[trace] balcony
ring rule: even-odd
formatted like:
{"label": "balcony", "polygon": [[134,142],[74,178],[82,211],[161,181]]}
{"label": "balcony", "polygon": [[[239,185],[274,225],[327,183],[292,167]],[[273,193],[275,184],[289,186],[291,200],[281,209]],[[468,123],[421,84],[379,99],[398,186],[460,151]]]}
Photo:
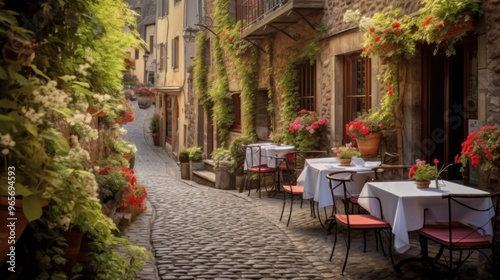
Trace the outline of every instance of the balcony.
{"label": "balcony", "polygon": [[266,37],[278,31],[283,32],[294,40],[298,40],[298,38],[284,32],[283,29],[290,25],[297,23],[299,20],[304,19],[309,25],[314,26],[307,20],[316,15],[324,9],[325,0],[238,0],[236,6],[236,19],[242,21],[242,38],[247,39],[257,39]]}

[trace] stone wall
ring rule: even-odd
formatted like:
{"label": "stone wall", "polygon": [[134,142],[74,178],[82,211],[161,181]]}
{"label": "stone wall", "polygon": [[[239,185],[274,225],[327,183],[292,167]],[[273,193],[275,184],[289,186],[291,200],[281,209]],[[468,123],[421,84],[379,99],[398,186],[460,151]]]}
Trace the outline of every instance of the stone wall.
{"label": "stone wall", "polygon": [[355,27],[350,23],[343,22],[344,13],[348,10],[359,10],[363,16],[371,16],[376,12],[384,11],[387,7],[392,6],[401,8],[403,13],[410,14],[418,10],[421,1],[393,0],[326,0],[324,22],[328,28],[328,36]]}
{"label": "stone wall", "polygon": [[485,0],[484,3],[486,30],[486,65],[487,69],[486,73],[488,86],[484,88],[486,97],[486,124],[495,125],[500,124],[500,25],[498,24],[500,21],[500,2],[495,0]]}

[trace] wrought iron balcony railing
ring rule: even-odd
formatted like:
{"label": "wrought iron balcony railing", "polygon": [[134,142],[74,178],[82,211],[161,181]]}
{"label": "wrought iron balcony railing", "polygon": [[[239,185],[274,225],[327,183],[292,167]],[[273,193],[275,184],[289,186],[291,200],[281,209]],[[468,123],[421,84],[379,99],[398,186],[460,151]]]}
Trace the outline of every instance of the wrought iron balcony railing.
{"label": "wrought iron balcony railing", "polygon": [[238,0],[236,7],[236,20],[241,20],[243,29],[255,23],[265,17],[269,13],[275,10],[283,5],[290,0]]}

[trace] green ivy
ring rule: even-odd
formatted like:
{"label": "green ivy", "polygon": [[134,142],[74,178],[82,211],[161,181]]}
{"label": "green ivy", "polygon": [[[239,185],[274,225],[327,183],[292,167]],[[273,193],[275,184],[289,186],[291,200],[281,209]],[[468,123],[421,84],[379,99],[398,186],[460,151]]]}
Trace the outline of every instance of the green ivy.
{"label": "green ivy", "polygon": [[212,107],[212,102],[208,93],[208,68],[206,64],[206,32],[198,32],[195,38],[195,48],[196,50],[193,66],[194,85],[196,94],[198,95],[199,104],[208,109]]}

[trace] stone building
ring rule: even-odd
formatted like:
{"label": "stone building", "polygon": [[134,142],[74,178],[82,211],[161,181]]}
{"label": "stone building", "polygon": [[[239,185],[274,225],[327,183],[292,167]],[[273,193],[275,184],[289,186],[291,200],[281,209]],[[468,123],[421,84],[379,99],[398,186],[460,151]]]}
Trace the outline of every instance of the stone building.
{"label": "stone building", "polygon": [[[208,35],[205,44],[208,48],[205,59],[208,69],[208,90],[218,85],[217,63],[214,57],[218,43],[224,50],[224,64],[228,79],[227,87],[232,96],[232,103],[235,119],[233,125],[229,126],[228,141],[217,136],[218,122],[212,119],[212,112],[197,104],[198,93],[193,89],[188,119],[190,133],[197,133],[187,138],[204,147],[207,155],[217,147],[241,135],[255,135],[259,141],[268,140],[271,133],[286,127],[287,101],[291,75],[294,80],[299,108],[305,108],[328,118],[328,128],[322,140],[321,147],[328,149],[350,141],[344,131],[345,124],[365,112],[378,107],[386,91],[384,84],[377,79],[384,67],[381,60],[376,57],[369,58],[361,56],[364,35],[355,24],[343,22],[344,14],[349,10],[358,10],[364,16],[371,17],[377,12],[383,12],[391,6],[401,8],[402,15],[416,16],[421,6],[420,1],[383,0],[365,1],[316,0],[312,1],[290,0],[264,1],[260,0],[202,1],[204,15],[200,30]],[[436,46],[418,42],[413,58],[403,62],[406,88],[403,105],[403,138],[401,163],[411,164],[417,158],[430,160],[437,157],[443,162],[453,162],[455,155],[460,153],[460,145],[470,132],[485,124],[499,124],[500,98],[498,78],[498,50],[499,30],[496,15],[500,7],[496,1],[481,1],[483,14],[474,17],[474,30],[469,30],[463,38],[455,44],[456,55],[448,56],[442,51],[434,52]],[[221,7],[229,10],[229,18],[242,24],[239,35],[245,47],[239,53],[240,63],[226,49],[231,48],[224,30],[226,26],[220,11]],[[245,93],[245,87],[242,83],[246,65],[255,68],[252,94]],[[397,152],[395,137],[387,136],[383,141],[382,152]],[[460,179],[459,166],[453,166],[448,179]],[[230,29],[227,34],[235,34]],[[208,17],[210,24],[205,24]]]}

